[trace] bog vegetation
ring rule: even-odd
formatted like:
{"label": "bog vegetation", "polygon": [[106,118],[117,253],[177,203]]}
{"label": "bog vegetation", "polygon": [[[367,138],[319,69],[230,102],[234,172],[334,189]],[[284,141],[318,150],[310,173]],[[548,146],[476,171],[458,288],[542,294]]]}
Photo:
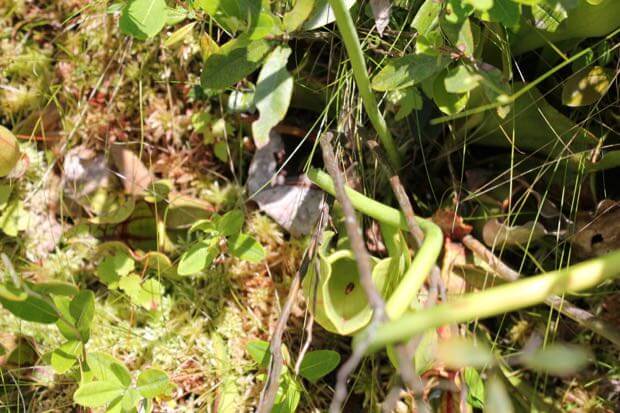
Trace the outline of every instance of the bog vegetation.
{"label": "bog vegetation", "polygon": [[620,137],[619,133],[620,1],[614,0],[69,0],[0,0],[0,412],[281,412],[356,411],[614,412],[620,404],[620,288]]}

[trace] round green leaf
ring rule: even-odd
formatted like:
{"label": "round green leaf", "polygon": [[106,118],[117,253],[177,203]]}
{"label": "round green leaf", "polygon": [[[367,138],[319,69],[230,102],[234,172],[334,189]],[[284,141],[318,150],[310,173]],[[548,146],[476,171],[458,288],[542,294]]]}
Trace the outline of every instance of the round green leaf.
{"label": "round green leaf", "polygon": [[108,354],[100,352],[90,352],[87,356],[87,363],[94,377],[102,381],[115,383],[123,387],[128,387],[131,383],[131,376],[125,365]]}
{"label": "round green leaf", "polygon": [[150,368],[141,373],[138,377],[137,382],[137,386],[136,388],[142,397],[151,398],[166,394],[169,390],[171,385],[168,376],[164,371],[154,368]]}
{"label": "round green leaf", "polygon": [[73,399],[76,403],[86,407],[96,407],[103,406],[121,396],[124,392],[125,388],[116,382],[100,381],[91,382],[83,384],[78,388],[74,394]]}

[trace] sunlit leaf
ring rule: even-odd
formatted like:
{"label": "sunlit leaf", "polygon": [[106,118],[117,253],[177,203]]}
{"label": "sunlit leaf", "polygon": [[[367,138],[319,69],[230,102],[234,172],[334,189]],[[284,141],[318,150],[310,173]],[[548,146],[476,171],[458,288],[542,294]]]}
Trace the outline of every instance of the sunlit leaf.
{"label": "sunlit leaf", "polygon": [[476,369],[470,367],[466,367],[463,371],[463,377],[465,382],[467,386],[467,398],[468,404],[473,407],[481,409],[484,408],[485,392],[484,382]]}
{"label": "sunlit leaf", "polygon": [[252,358],[257,363],[262,367],[267,367],[269,362],[270,356],[269,343],[265,341],[259,340],[253,340],[248,343],[246,348],[248,353]]}
{"label": "sunlit leaf", "polygon": [[284,27],[287,32],[292,32],[298,29],[310,15],[315,5],[315,0],[296,0],[293,8],[283,16],[283,23]]}
{"label": "sunlit leaf", "polygon": [[173,33],[165,40],[164,44],[167,48],[175,45],[181,42],[192,33],[193,29],[197,22],[191,22],[186,25],[180,28]]}
{"label": "sunlit leaf", "polygon": [[208,242],[200,241],[190,247],[181,257],[177,271],[179,275],[190,275],[198,273],[211,264],[211,263],[215,257],[216,252],[212,243]]}
{"label": "sunlit leaf", "polygon": [[405,56],[389,60],[377,75],[372,78],[372,88],[378,91],[387,91],[399,89],[412,86],[434,75],[442,70],[450,61],[443,56],[436,56],[425,54],[412,54]]}
{"label": "sunlit leaf", "polygon": [[254,263],[258,263],[264,259],[266,254],[264,249],[258,241],[246,234],[241,233],[229,239],[228,247],[231,254],[243,260]]}
{"label": "sunlit leaf", "polygon": [[468,92],[477,87],[482,77],[476,73],[471,69],[463,65],[459,65],[447,71],[444,81],[444,85],[447,92],[459,94]]}
{"label": "sunlit leaf", "polygon": [[87,356],[87,363],[94,377],[99,380],[116,384],[121,387],[128,387],[131,383],[131,376],[125,365],[108,354],[100,352],[89,352]]}
{"label": "sunlit leaf", "polygon": [[58,315],[53,306],[45,300],[35,297],[29,296],[24,300],[18,301],[8,300],[0,295],[0,304],[7,310],[16,316],[26,321],[30,321],[45,324],[50,324],[56,322],[58,319]]}
{"label": "sunlit leaf", "polygon": [[136,388],[142,397],[151,398],[164,395],[169,391],[171,384],[167,374],[161,370],[153,368],[149,368],[144,371],[138,376]]}
{"label": "sunlit leaf", "polygon": [[433,99],[440,110],[444,113],[451,115],[462,111],[466,107],[469,97],[469,93],[458,94],[450,93],[446,90],[445,83],[447,72],[443,72],[435,78],[433,85]]}
{"label": "sunlit leaf", "polygon": [[74,394],[73,399],[77,404],[88,407],[95,407],[104,406],[122,395],[126,391],[124,387],[115,382],[101,381],[92,382],[81,384]]}
{"label": "sunlit leaf", "polygon": [[217,220],[217,229],[220,234],[224,236],[231,236],[237,234],[241,231],[245,219],[243,211],[236,209],[226,213]]}
{"label": "sunlit leaf", "polygon": [[262,40],[250,41],[246,38],[238,38],[230,41],[220,48],[218,52],[212,54],[205,60],[201,77],[201,83],[204,88],[215,89],[221,89],[229,87],[240,81],[253,72],[259,67],[263,58],[269,51],[271,47],[268,41]]}
{"label": "sunlit leaf", "polygon": [[51,355],[51,366],[57,374],[63,374],[69,370],[77,361],[78,356],[82,353],[83,345],[81,341],[69,341],[54,350]]}
{"label": "sunlit leaf", "polygon": [[259,119],[252,124],[253,137],[257,147],[261,147],[267,144],[269,140],[269,134],[272,128],[283,119],[288,110],[293,90],[293,79],[286,67],[291,52],[290,48],[283,46],[279,46],[268,56],[260,73],[257,82],[255,94],[255,104],[259,112]]}
{"label": "sunlit leaf", "polygon": [[166,23],[168,13],[168,9],[165,0],[130,0],[123,9],[120,20],[120,27],[123,33],[127,34],[142,40],[153,37],[161,31]]}
{"label": "sunlit leaf", "polygon": [[596,66],[579,71],[568,78],[564,84],[562,92],[562,103],[567,106],[572,107],[577,107],[590,105],[595,103],[601,99],[608,91],[612,82],[614,76],[613,71],[599,66]]}
{"label": "sunlit leaf", "polygon": [[74,325],[79,331],[84,342],[88,341],[90,334],[91,325],[95,312],[95,296],[93,292],[89,290],[82,290],[72,300],[69,307],[70,313],[74,321]]}

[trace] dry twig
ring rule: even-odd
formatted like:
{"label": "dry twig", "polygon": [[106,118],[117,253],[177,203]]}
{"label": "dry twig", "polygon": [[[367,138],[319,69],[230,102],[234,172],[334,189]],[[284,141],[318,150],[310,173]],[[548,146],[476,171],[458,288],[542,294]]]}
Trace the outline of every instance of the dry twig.
{"label": "dry twig", "polygon": [[[355,256],[360,278],[360,282],[366,294],[369,303],[373,310],[373,318],[368,328],[369,334],[372,338],[372,332],[378,325],[386,319],[385,304],[381,296],[377,290],[372,279],[372,273],[370,256],[366,248],[362,233],[357,221],[354,209],[345,191],[343,176],[338,166],[331,142],[333,134],[328,131],[320,140],[325,167],[335,182],[336,198],[342,207],[345,218],[345,225],[352,249]],[[354,347],[353,352],[348,360],[342,365],[337,374],[337,382],[334,396],[330,405],[330,412],[339,413],[347,394],[347,380],[350,374],[355,370],[365,353],[366,349],[363,342],[359,345]]]}
{"label": "dry twig", "polygon": [[266,382],[261,395],[257,409],[257,413],[270,413],[273,407],[279,386],[279,381],[283,365],[283,360],[281,348],[282,344],[282,337],[291,311],[299,290],[301,282],[316,254],[318,245],[322,238],[323,231],[327,223],[328,209],[324,198],[322,203],[323,207],[322,212],[317,223],[317,227],[314,233],[309,246],[303,258],[299,269],[296,273],[292,281],[286,301],[283,307],[270,341],[270,351],[271,357]]}

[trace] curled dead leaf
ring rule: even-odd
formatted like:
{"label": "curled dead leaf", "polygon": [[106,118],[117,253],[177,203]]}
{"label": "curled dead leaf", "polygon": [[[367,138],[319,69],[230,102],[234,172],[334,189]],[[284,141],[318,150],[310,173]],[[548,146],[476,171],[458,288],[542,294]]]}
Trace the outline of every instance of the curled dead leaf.
{"label": "curled dead leaf", "polygon": [[439,209],[432,215],[432,220],[441,228],[444,235],[454,240],[461,240],[465,235],[469,235],[474,230],[472,226],[463,222],[463,218],[454,212],[448,209]]}

